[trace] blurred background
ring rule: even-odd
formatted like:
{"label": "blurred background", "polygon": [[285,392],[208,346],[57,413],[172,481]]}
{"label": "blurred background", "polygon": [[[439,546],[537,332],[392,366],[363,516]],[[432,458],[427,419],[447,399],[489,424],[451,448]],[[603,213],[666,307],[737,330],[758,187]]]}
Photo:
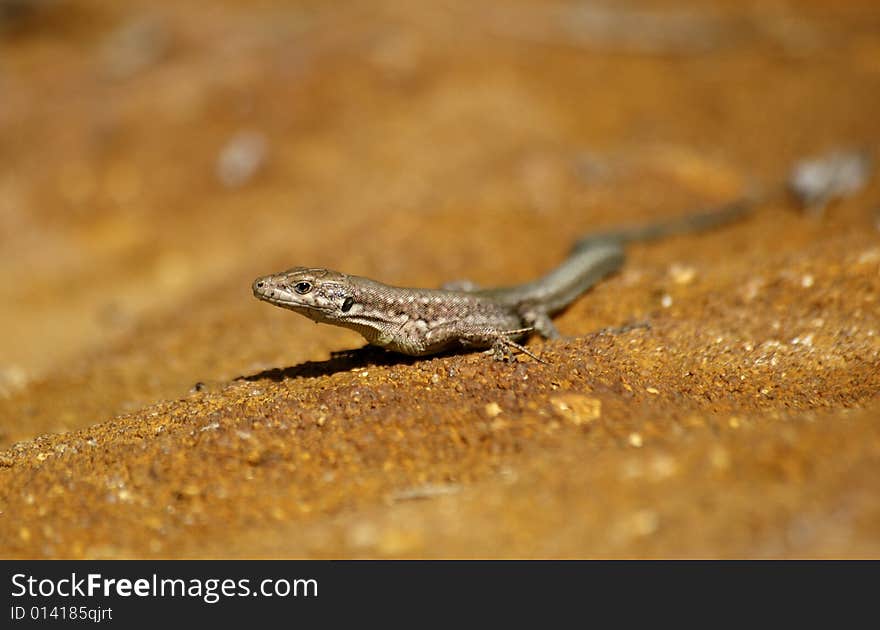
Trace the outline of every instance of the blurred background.
{"label": "blurred background", "polygon": [[[790,160],[833,146],[877,141],[880,98],[880,12],[872,0],[837,2],[648,1],[374,2],[109,2],[78,0],[1,0],[0,5],[0,277],[2,281],[0,384],[10,389],[133,326],[144,314],[239,286],[245,302],[249,277],[296,264],[328,265],[405,282],[482,270],[501,279],[509,261],[479,254],[487,239],[473,237],[514,221],[526,227],[572,215],[559,243],[608,214],[610,203],[630,218],[687,206],[689,195],[725,197],[748,177],[768,181],[781,177]],[[595,199],[615,176],[614,200]],[[635,191],[618,180],[653,178]],[[559,248],[534,266],[551,263]]]}
{"label": "blurred background", "polygon": [[[558,262],[576,236],[593,229],[675,214],[728,200],[753,185],[779,183],[794,160],[840,146],[876,148],[880,140],[880,7],[875,0],[627,0],[235,1],[0,0],[0,303],[0,447],[47,432],[73,430],[245,375],[327,358],[329,351],[360,346],[356,334],[314,324],[252,299],[251,279],[295,265],[325,266],[398,284],[434,286],[456,277],[505,284],[534,277]],[[730,233],[722,261],[713,246],[692,245],[693,260],[742,266],[740,278],[810,244],[834,242],[845,252],[876,237],[874,212],[880,200],[876,182],[853,203],[843,203],[819,217],[764,218],[754,230]],[[656,292],[633,290],[631,298],[598,300],[561,320],[564,334],[584,334],[658,308]],[[669,254],[637,254],[635,270],[620,286],[637,288]]]}

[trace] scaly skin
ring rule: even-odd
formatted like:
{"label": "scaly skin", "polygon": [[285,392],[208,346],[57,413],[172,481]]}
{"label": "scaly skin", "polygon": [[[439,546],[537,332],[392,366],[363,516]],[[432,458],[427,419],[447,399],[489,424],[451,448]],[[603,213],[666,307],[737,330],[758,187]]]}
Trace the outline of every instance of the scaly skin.
{"label": "scaly skin", "polygon": [[261,300],[299,313],[315,321],[352,329],[361,334],[370,344],[412,356],[425,356],[456,347],[492,350],[497,359],[509,359],[514,349],[541,360],[517,342],[533,331],[548,339],[560,336],[550,319],[598,282],[619,269],[624,264],[624,243],[708,229],[731,222],[743,216],[754,204],[743,201],[712,211],[645,226],[585,237],[578,241],[570,254],[557,268],[535,281],[506,288],[428,289],[390,286],[370,279],[321,268],[298,267],[258,278],[253,284],[254,295]]}

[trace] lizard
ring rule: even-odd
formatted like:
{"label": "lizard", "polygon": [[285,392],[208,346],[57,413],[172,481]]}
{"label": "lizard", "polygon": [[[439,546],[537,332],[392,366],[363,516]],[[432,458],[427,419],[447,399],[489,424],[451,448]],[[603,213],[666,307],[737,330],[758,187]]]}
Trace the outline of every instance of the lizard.
{"label": "lizard", "polygon": [[752,200],[744,198],[717,209],[647,225],[588,235],[576,241],[567,258],[557,267],[539,279],[514,286],[484,289],[465,283],[451,283],[440,289],[395,287],[367,278],[323,268],[297,267],[257,278],[251,287],[256,298],[300,314],[318,323],[326,323],[354,330],[362,335],[369,344],[411,356],[426,356],[454,348],[487,349],[499,360],[510,360],[514,351],[522,352],[538,361],[544,361],[518,342],[534,331],[546,339],[558,339],[560,335],[551,318],[600,281],[620,269],[625,259],[624,245],[636,241],[645,241],[717,227],[742,218],[753,206]]}
{"label": "lizard", "polygon": [[[625,259],[625,244],[703,231],[723,226],[745,217],[758,205],[773,198],[778,193],[753,193],[716,208],[645,225],[586,235],[575,242],[568,256],[556,268],[534,281],[513,286],[483,289],[464,283],[451,284],[439,289],[394,287],[374,280],[323,268],[297,267],[257,278],[251,287],[256,298],[298,313],[318,322],[348,328],[360,333],[369,344],[412,356],[426,356],[454,348],[485,349],[500,360],[511,360],[514,350],[544,362],[519,342],[533,332],[549,340],[561,337],[551,319],[595,284],[620,269]],[[787,186],[804,201],[804,195],[831,199],[853,193],[864,184],[868,173],[867,158],[862,154],[842,152],[795,165]],[[800,175],[806,168],[809,172],[807,192]]]}

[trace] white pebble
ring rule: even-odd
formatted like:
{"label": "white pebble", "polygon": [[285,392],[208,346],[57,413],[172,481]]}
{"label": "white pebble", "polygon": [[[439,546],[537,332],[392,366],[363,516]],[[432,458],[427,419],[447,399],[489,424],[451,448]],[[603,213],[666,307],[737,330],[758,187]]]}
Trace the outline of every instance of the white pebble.
{"label": "white pebble", "polygon": [[229,140],[219,154],[216,167],[216,176],[224,186],[231,188],[239,187],[247,183],[261,168],[265,162],[267,150],[267,142],[265,137],[262,133],[251,131],[245,131],[237,134]]}

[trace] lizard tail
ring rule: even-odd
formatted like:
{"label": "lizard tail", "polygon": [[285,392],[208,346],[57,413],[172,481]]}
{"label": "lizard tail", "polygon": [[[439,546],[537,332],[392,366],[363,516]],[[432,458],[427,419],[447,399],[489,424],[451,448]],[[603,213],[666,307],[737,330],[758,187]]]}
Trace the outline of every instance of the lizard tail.
{"label": "lizard tail", "polygon": [[704,231],[723,226],[744,218],[753,210],[761,198],[754,193],[729,202],[719,207],[666,220],[651,224],[618,229],[612,231],[587,235],[578,240],[572,248],[573,253],[581,250],[611,243],[625,244],[631,242],[649,241],[669,237]]}

